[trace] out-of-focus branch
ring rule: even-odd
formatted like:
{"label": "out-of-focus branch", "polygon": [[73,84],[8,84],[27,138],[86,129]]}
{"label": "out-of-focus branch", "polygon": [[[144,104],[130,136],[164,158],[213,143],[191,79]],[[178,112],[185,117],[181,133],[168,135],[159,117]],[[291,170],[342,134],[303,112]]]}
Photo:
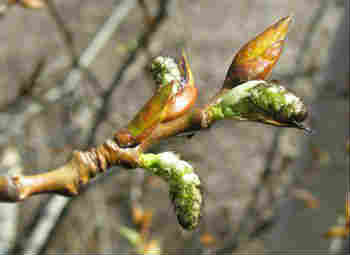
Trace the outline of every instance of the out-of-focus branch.
{"label": "out-of-focus branch", "polygon": [[[132,8],[136,6],[137,2],[136,0],[126,0],[117,5],[113,10],[111,15],[96,34],[88,46],[80,56],[78,63],[80,68],[88,68],[100,51],[103,48],[114,32],[119,26],[122,21],[127,15]],[[35,115],[41,112],[45,109],[40,103],[35,100],[26,103],[25,107],[16,108],[16,114],[9,117],[10,118],[8,122],[11,123],[11,126],[7,125],[6,127],[0,127],[1,132],[0,135],[0,143],[7,140],[9,136],[15,135],[22,130],[25,123]],[[55,102],[64,96],[74,91],[82,77],[82,72],[74,67],[68,74],[61,87],[51,87],[45,94],[41,96],[41,101],[48,103],[53,103]]]}
{"label": "out-of-focus branch", "polygon": [[[24,247],[15,247],[15,249],[10,251],[10,253],[20,253],[24,255],[39,254],[48,237],[49,237],[52,230],[55,225],[57,220],[60,216],[62,214],[63,210],[70,199],[68,197],[58,196],[53,196],[49,201],[49,202],[41,212],[37,222],[37,226],[25,241]],[[16,250],[16,249],[23,248],[22,250]]]}
{"label": "out-of-focus branch", "polygon": [[[136,6],[136,0],[124,1],[116,6],[111,15],[98,32],[94,38],[84,52],[83,52],[78,61],[79,67],[86,68],[91,64],[100,51],[105,45],[112,35],[114,31],[118,28],[122,21],[128,14],[130,10]],[[67,76],[61,88],[54,88],[47,92],[45,96],[49,101],[55,101],[65,95],[71,93],[75,89],[82,77],[80,70],[73,69]]]}
{"label": "out-of-focus branch", "polygon": [[47,8],[49,14],[55,22],[59,31],[60,35],[61,34],[64,41],[66,47],[71,57],[72,65],[73,66],[77,67],[79,60],[78,62],[78,57],[75,52],[74,47],[73,35],[72,34],[67,28],[62,18],[59,14],[53,2],[53,0],[46,0],[46,4]]}
{"label": "out-of-focus branch", "polygon": [[[0,254],[6,254],[15,241],[17,234],[18,212],[18,205],[14,204],[0,204],[0,227],[2,230],[0,233]],[[23,168],[19,151],[13,146],[8,146],[2,151],[0,158],[0,167],[1,167],[0,171],[1,173],[3,168],[7,173],[21,173]]]}
{"label": "out-of-focus branch", "polygon": [[150,25],[153,23],[153,17],[150,10],[148,5],[146,4],[145,0],[138,0],[139,5],[143,11],[144,17],[147,24]]}
{"label": "out-of-focus branch", "polygon": [[87,79],[91,81],[95,84],[98,84],[100,88],[101,87],[98,82],[98,80],[93,73],[89,70],[88,66],[89,64],[83,66],[79,58],[75,52],[74,42],[73,38],[73,34],[70,32],[58,11],[55,5],[52,0],[46,0],[46,4],[49,15],[50,15],[56,24],[59,32],[69,53],[71,60],[71,64],[72,68],[79,70],[81,73],[81,75],[86,75]]}
{"label": "out-of-focus branch", "polygon": [[45,58],[41,58],[35,65],[31,74],[30,77],[22,82],[22,86],[20,87],[19,92],[16,98],[12,101],[5,105],[0,108],[0,112],[5,112],[10,108],[14,108],[15,106],[19,104],[20,100],[22,100],[24,96],[25,97],[34,97],[34,89],[37,83],[37,81],[42,72],[44,67],[46,63],[46,59]]}

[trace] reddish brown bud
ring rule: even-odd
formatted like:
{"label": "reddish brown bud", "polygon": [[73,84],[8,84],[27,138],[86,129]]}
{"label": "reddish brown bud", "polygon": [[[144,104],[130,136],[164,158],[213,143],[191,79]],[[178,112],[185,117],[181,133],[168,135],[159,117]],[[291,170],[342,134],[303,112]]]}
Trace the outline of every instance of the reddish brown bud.
{"label": "reddish brown bud", "polygon": [[185,52],[183,52],[181,59],[177,62],[173,59],[169,57],[159,57],[154,59],[151,67],[151,71],[156,82],[159,86],[154,95],[142,108],[135,117],[128,125],[126,129],[119,132],[115,135],[115,137],[120,147],[132,147],[142,142],[154,129],[160,123],[175,119],[187,112],[194,104],[197,97],[197,90],[194,85],[193,77],[187,59]]}
{"label": "reddish brown bud", "polygon": [[271,72],[273,67],[277,62],[282,52],[284,43],[289,25],[293,19],[289,16],[281,19],[261,33],[242,47],[238,52],[235,57],[226,75],[223,87],[229,89],[249,80],[264,80]]}
{"label": "reddish brown bud", "polygon": [[158,89],[151,99],[148,101],[136,115],[134,119],[128,124],[127,128],[122,130],[115,135],[117,141],[120,147],[129,147],[134,146],[138,144],[153,131],[153,129],[163,120],[166,111],[166,107],[172,95],[171,93],[173,84],[172,83]]}
{"label": "reddish brown bud", "polygon": [[197,88],[195,87],[193,77],[185,52],[183,51],[181,59],[178,64],[182,78],[182,81],[180,81],[182,84],[182,88],[175,96],[171,98],[167,106],[167,111],[165,115],[165,119],[161,122],[169,121],[177,118],[182,115],[190,109],[194,104],[197,98]]}

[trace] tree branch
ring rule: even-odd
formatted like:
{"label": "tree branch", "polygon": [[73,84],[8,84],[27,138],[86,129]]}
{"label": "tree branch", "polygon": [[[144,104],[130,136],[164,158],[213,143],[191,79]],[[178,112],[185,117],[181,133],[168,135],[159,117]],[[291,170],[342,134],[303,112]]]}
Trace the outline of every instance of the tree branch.
{"label": "tree branch", "polygon": [[[71,159],[64,165],[54,170],[31,176],[18,175],[8,176],[0,176],[0,201],[13,202],[21,201],[35,194],[52,193],[68,196],[78,195],[84,186],[100,173],[107,171],[112,166],[121,166],[127,168],[135,168],[140,167],[165,179],[170,187],[170,194],[180,224],[187,229],[192,229],[197,226],[201,212],[202,199],[200,189],[200,181],[190,165],[169,152],[156,155],[146,153],[149,148],[163,139],[183,132],[204,129],[210,127],[214,122],[224,119],[249,120],[276,126],[297,128],[309,131],[302,123],[307,118],[307,109],[301,99],[276,82],[267,82],[263,80],[252,80],[247,74],[254,73],[253,77],[264,78],[271,72],[271,66],[276,63],[281,52],[281,48],[291,17],[284,17],[241,49],[230,68],[223,87],[205,106],[192,109],[197,96],[197,91],[189,64],[184,51],[180,60],[176,60],[170,57],[160,57],[153,59],[150,69],[156,82],[159,86],[152,97],[141,109],[125,128],[120,129],[114,136],[98,147],[83,151],[74,151]],[[274,55],[273,61],[267,66],[266,71],[259,63],[269,60]],[[110,89],[114,89],[122,77],[119,73]],[[148,39],[147,33],[141,36],[141,45],[147,44]],[[252,56],[258,60],[255,65],[245,65],[251,61]],[[135,58],[137,51],[127,60],[126,65]],[[108,103],[111,93],[103,95]],[[105,115],[99,114],[97,120],[103,119]],[[160,13],[159,19],[165,15],[164,11]],[[152,27],[148,33],[152,33],[156,30]],[[260,41],[266,42],[261,45]]]}
{"label": "tree branch", "polygon": [[[304,128],[298,121],[302,122],[306,118],[304,106],[301,100],[279,85],[262,81],[249,81],[213,98],[212,102],[201,108],[196,108],[176,119],[160,124],[136,146],[120,146],[120,137],[125,135],[125,129],[120,130],[110,139],[96,148],[92,148],[87,151],[74,151],[71,160],[64,165],[52,171],[30,176],[19,175],[7,176],[0,176],[0,200],[8,202],[22,201],[32,195],[43,193],[55,193],[68,196],[78,195],[82,187],[98,174],[104,172],[109,168],[117,165],[129,168],[142,167],[139,157],[153,145],[166,138],[184,132],[207,128],[216,121],[223,119],[249,120],[289,127]],[[151,102],[158,98],[157,91],[150,101]],[[149,103],[139,112],[144,113],[144,108],[148,109]],[[164,90],[158,90],[159,94]]]}

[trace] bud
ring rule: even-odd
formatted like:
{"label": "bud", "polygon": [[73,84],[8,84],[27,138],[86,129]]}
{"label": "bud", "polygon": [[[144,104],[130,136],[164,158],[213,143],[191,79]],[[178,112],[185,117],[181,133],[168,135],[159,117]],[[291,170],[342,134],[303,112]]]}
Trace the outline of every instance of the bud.
{"label": "bud", "polygon": [[223,87],[229,89],[249,80],[265,80],[272,70],[273,67],[277,62],[282,52],[284,43],[289,25],[293,19],[289,16],[281,19],[242,47],[238,52],[235,57],[226,75]]}
{"label": "bud", "polygon": [[170,83],[166,85],[159,88],[154,95],[142,108],[137,114],[133,120],[128,124],[127,128],[119,131],[115,136],[119,146],[123,147],[127,147],[134,146],[138,144],[154,130],[154,129],[164,118],[167,103],[172,95],[173,83]]}
{"label": "bud", "polygon": [[163,86],[168,83],[173,82],[173,96],[168,103],[166,112],[165,117],[162,122],[166,122],[175,119],[179,117],[189,110],[194,104],[197,98],[197,88],[195,87],[193,77],[188,61],[185,51],[182,51],[182,56],[180,60],[176,62],[176,60],[172,58],[168,57],[162,57],[162,56],[155,58],[152,64],[151,69],[154,79],[159,86]]}
{"label": "bud", "polygon": [[189,66],[185,52],[183,51],[181,59],[177,62],[174,58],[159,56],[152,61],[151,68],[150,70],[158,87],[154,95],[143,107],[140,111],[125,129],[120,130],[116,135],[116,139],[121,147],[129,147],[138,144],[146,137],[150,134],[159,123],[169,121],[178,118],[190,109],[195,103],[197,96],[197,90],[194,84],[192,73]]}

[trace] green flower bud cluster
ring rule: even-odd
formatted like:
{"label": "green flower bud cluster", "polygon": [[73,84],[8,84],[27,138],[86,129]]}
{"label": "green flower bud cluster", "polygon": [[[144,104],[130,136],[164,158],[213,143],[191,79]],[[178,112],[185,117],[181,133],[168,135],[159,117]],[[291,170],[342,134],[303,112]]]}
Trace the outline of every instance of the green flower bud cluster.
{"label": "green flower bud cluster", "polygon": [[173,89],[172,93],[175,95],[181,88],[181,73],[175,59],[171,57],[157,56],[159,57],[154,58],[151,65],[151,70],[150,70],[153,76],[153,78],[159,86],[165,86],[171,83],[173,83]]}
{"label": "green flower bud cluster", "polygon": [[198,225],[201,215],[201,209],[203,201],[201,190],[201,183],[199,177],[195,173],[193,167],[185,161],[179,159],[179,158],[174,152],[163,152],[165,153],[156,154],[148,153],[140,155],[140,166],[149,172],[162,178],[169,183],[169,195],[174,207],[180,225],[187,230],[192,230]]}
{"label": "green flower bud cluster", "polygon": [[278,126],[293,126],[306,129],[300,124],[307,116],[307,110],[305,105],[300,98],[295,95],[279,84],[272,82],[268,82],[260,80],[249,81],[234,88],[225,93],[217,99],[215,103],[210,106],[209,111],[213,119],[217,119],[232,118],[242,120],[258,121]]}
{"label": "green flower bud cluster", "polygon": [[278,84],[274,83],[261,83],[253,89],[251,89],[251,99],[255,105],[259,106],[261,110],[273,116],[274,119],[278,121],[283,123],[294,122],[299,122],[304,121],[307,115],[307,110],[305,105],[300,98],[295,95],[282,86]]}

